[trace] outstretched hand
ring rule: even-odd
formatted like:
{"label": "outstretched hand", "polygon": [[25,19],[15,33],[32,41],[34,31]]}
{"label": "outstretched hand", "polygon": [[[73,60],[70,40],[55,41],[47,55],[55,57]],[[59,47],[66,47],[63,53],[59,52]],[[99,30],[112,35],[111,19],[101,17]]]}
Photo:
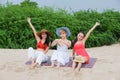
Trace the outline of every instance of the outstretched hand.
{"label": "outstretched hand", "polygon": [[31,18],[27,18],[27,22],[31,22]]}
{"label": "outstretched hand", "polygon": [[98,26],[101,24],[98,22],[96,22],[95,25]]}

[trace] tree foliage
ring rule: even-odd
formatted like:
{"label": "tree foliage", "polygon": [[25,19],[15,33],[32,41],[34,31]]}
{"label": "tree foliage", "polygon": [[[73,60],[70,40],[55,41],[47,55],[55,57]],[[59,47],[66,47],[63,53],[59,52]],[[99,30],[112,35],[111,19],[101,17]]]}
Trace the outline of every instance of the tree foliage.
{"label": "tree foliage", "polygon": [[56,28],[63,26],[67,26],[70,30],[72,34],[68,39],[72,40],[75,39],[76,36],[79,31],[83,31],[86,33],[95,23],[97,21],[101,23],[101,25],[96,28],[92,33],[88,40],[87,39],[86,47],[92,47],[96,46],[109,45],[114,43],[120,40],[120,12],[111,10],[107,10],[101,13],[98,12],[93,10],[82,11],[74,12],[74,14],[71,14],[67,12],[68,11],[62,9],[54,10],[53,8],[47,7],[42,8],[37,6],[37,3],[33,2],[30,1],[30,0],[26,0],[23,2],[19,4],[21,5],[16,5],[10,4],[6,6],[7,7],[1,5],[0,8],[0,48],[27,48],[31,46],[35,48],[36,46],[36,42],[33,33],[26,20],[28,16],[29,17],[32,19],[32,22],[35,27],[37,31],[39,31],[44,28],[53,33],[51,40],[52,41],[57,38],[58,38],[55,33]]}

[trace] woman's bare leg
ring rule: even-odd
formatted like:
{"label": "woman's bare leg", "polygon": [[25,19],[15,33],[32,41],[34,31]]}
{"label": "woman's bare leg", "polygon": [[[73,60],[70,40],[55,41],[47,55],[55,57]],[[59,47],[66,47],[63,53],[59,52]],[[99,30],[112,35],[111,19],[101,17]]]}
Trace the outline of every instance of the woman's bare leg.
{"label": "woman's bare leg", "polygon": [[36,67],[37,63],[33,63],[30,68],[33,69]]}
{"label": "woman's bare leg", "polygon": [[60,68],[60,64],[62,63],[58,62],[57,67],[58,68]]}
{"label": "woman's bare leg", "polygon": [[30,65],[30,69],[34,69],[37,64],[36,62],[35,64],[35,59],[31,58],[32,64]]}
{"label": "woman's bare leg", "polygon": [[79,71],[80,71],[82,64],[83,63],[78,63],[76,70]]}
{"label": "woman's bare leg", "polygon": [[74,71],[77,63],[73,61],[72,66],[72,68]]}
{"label": "woman's bare leg", "polygon": [[51,67],[54,67],[54,61],[51,61]]}
{"label": "woman's bare leg", "polygon": [[35,62],[36,61],[32,58],[31,57],[32,64],[30,65],[30,69],[32,66]]}
{"label": "woman's bare leg", "polygon": [[35,59],[31,58],[32,64],[34,64],[35,63]]}

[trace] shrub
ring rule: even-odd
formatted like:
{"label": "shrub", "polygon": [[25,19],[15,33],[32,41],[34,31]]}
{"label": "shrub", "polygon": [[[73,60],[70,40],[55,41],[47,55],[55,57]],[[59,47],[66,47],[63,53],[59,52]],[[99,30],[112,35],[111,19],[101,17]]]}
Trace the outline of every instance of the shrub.
{"label": "shrub", "polygon": [[63,26],[67,26],[70,30],[72,34],[69,38],[71,40],[73,40],[76,36],[79,31],[83,31],[86,33],[95,23],[97,21],[101,23],[101,25],[96,28],[91,35],[87,41],[86,46],[87,47],[92,47],[105,45],[109,45],[114,43],[120,39],[120,17],[120,13],[116,11],[110,10],[106,10],[105,12],[101,13],[91,10],[74,12],[74,14],[71,14],[66,11],[62,9],[54,10],[53,8],[47,7],[42,8],[37,6],[38,5],[33,2],[34,6],[30,5],[28,5],[25,7],[26,4],[24,2],[24,5],[14,5],[10,4],[6,6],[0,6],[0,48],[27,48],[31,46],[35,48],[36,46],[36,41],[34,37],[33,33],[26,20],[28,18],[26,17],[31,17],[33,25],[34,25],[37,31],[39,31],[43,28],[44,28],[52,32],[53,34],[51,38],[51,42],[52,41],[57,38],[58,38],[55,33],[56,28]]}

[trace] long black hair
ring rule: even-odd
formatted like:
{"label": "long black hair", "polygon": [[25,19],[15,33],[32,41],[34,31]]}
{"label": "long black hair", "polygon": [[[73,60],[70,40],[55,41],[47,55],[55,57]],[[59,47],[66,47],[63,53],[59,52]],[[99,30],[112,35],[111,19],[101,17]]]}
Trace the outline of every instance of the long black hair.
{"label": "long black hair", "polygon": [[74,46],[77,41],[77,36],[72,42],[72,49]]}
{"label": "long black hair", "polygon": [[[45,44],[48,46],[49,46],[50,40],[49,35],[46,31],[45,33],[47,36],[47,37],[44,43]],[[39,39],[42,39],[42,35],[38,36],[41,38]]]}
{"label": "long black hair", "polygon": [[85,37],[85,33],[82,31],[80,31],[76,36],[76,37],[72,42],[72,49],[77,41],[77,36],[79,33],[83,33]]}

